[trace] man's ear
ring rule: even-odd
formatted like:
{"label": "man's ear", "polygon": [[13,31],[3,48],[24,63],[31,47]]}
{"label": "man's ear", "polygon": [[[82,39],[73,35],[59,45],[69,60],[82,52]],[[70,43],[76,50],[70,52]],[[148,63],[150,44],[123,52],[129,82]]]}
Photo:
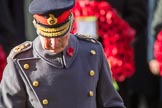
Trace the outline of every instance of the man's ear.
{"label": "man's ear", "polygon": [[75,19],[73,13],[71,13],[72,15],[72,26],[74,23]]}
{"label": "man's ear", "polygon": [[33,23],[34,26],[37,30],[37,25],[35,20],[34,18]]}
{"label": "man's ear", "polygon": [[71,13],[71,25],[70,32],[73,28],[74,24],[75,21],[73,13]]}
{"label": "man's ear", "polygon": [[40,34],[37,28],[37,24],[35,18],[33,21],[34,28],[36,29],[36,32],[39,36]]}

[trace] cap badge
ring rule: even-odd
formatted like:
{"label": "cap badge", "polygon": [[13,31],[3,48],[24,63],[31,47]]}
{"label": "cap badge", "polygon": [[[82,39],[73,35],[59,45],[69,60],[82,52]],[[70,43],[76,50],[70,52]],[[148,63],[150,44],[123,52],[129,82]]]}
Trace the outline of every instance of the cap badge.
{"label": "cap badge", "polygon": [[49,14],[49,19],[48,17],[47,21],[49,25],[53,25],[57,23],[57,18],[55,18],[53,14]]}

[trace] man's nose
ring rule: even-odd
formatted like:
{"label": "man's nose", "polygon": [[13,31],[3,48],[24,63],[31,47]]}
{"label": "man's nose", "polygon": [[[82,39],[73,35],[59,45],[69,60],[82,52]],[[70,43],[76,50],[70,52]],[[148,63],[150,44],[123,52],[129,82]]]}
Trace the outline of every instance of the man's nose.
{"label": "man's nose", "polygon": [[52,46],[56,46],[57,44],[58,39],[56,38],[52,38],[50,39]]}

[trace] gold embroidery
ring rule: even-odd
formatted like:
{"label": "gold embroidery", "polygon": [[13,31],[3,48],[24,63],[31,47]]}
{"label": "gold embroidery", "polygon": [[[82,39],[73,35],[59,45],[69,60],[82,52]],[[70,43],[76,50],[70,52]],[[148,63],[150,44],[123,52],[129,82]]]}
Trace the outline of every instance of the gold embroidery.
{"label": "gold embroidery", "polygon": [[55,18],[53,14],[49,14],[50,17],[47,19],[48,24],[51,25],[55,25],[57,22],[57,18]]}
{"label": "gold embroidery", "polygon": [[37,24],[36,26],[37,28],[38,29],[44,32],[54,32],[61,31],[63,29],[67,28],[70,24],[70,22],[67,22],[67,23],[60,27],[56,28],[47,28]]}
{"label": "gold embroidery", "polygon": [[46,37],[50,37],[49,38],[60,36],[67,32],[70,27],[70,21],[68,21],[68,22],[63,25],[63,26],[55,28],[47,28],[42,26],[38,24],[36,24],[38,31],[40,34]]}

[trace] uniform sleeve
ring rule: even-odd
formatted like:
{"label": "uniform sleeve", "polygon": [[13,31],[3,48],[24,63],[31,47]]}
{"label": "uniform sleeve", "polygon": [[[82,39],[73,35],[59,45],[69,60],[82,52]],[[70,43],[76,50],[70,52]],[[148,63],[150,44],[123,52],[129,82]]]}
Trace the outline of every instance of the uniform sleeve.
{"label": "uniform sleeve", "polygon": [[15,67],[13,62],[10,60],[9,59],[7,66],[5,68],[2,79],[0,86],[0,95],[1,93],[0,100],[0,108],[27,108],[25,107],[26,105],[26,93],[24,91],[24,87],[21,85],[23,84],[21,79],[20,78],[20,77]]}
{"label": "uniform sleeve", "polygon": [[124,107],[123,102],[117,91],[115,90],[112,83],[112,79],[111,74],[108,63],[103,53],[103,52],[102,50],[101,61],[101,66],[99,80],[97,87],[97,102],[98,108],[125,108],[125,105]]}

